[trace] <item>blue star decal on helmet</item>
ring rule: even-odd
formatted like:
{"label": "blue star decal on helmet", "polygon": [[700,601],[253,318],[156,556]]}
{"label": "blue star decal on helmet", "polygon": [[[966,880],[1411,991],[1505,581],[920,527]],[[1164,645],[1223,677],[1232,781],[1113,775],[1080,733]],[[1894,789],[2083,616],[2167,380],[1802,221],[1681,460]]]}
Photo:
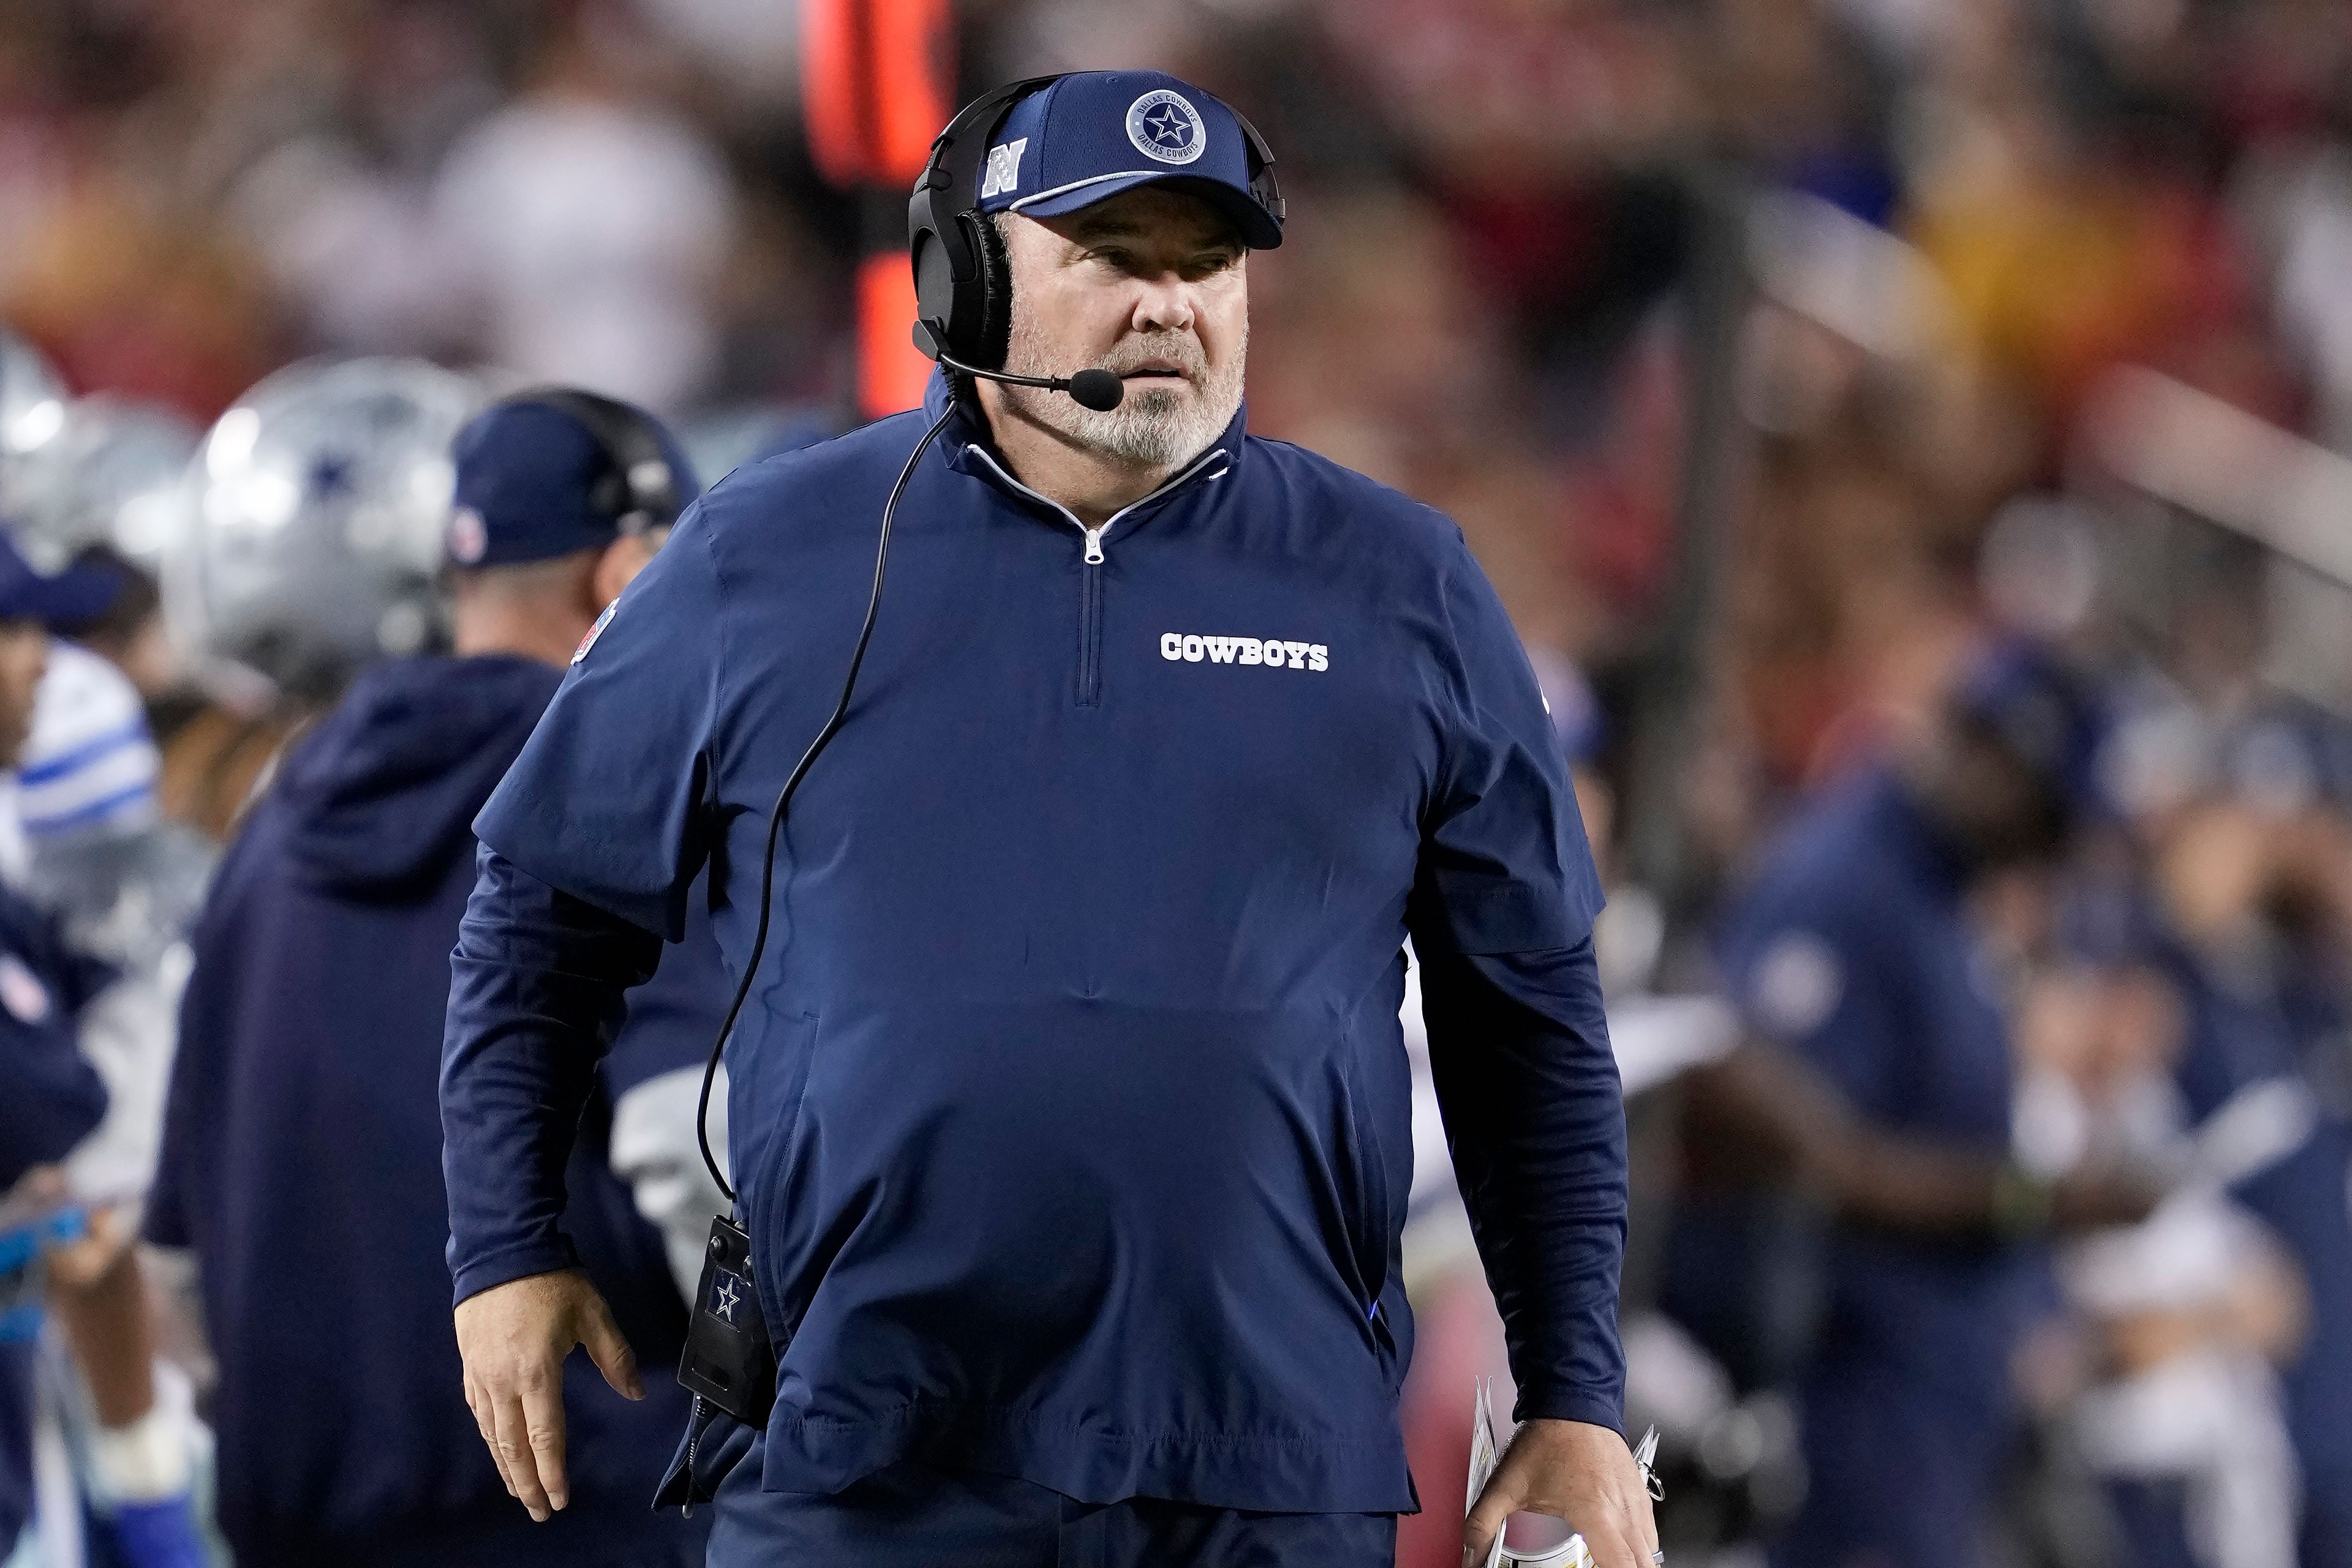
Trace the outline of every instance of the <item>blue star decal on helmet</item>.
{"label": "blue star decal on helmet", "polygon": [[334,452],[323,452],[314,458],[306,475],[308,493],[315,500],[331,500],[346,495],[355,488],[353,463],[348,457]]}

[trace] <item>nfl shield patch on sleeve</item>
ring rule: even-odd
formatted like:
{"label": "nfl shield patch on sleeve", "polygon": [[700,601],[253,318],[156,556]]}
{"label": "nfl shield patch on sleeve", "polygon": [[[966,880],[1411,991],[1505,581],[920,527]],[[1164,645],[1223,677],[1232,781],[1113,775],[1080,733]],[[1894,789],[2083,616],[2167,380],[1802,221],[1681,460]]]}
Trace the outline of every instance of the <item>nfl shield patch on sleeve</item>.
{"label": "nfl shield patch on sleeve", "polygon": [[587,656],[594,643],[612,620],[617,608],[618,598],[606,605],[583,638],[570,659],[571,664],[577,665]]}

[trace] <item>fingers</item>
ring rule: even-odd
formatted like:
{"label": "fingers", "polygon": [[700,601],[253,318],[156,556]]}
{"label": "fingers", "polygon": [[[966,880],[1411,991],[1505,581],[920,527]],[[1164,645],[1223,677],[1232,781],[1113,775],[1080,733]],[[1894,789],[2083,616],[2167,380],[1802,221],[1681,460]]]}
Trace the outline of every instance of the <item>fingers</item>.
{"label": "fingers", "polygon": [[602,1300],[578,1270],[560,1270],[509,1281],[459,1302],[454,1319],[468,1403],[509,1491],[541,1521],[568,1504],[563,1405],[563,1363],[574,1342],[585,1342],[614,1388],[635,1398],[643,1393],[635,1362]]}
{"label": "fingers", "polygon": [[591,1291],[583,1306],[581,1341],[610,1387],[631,1400],[642,1399],[645,1392],[634,1352],[616,1326],[608,1307],[601,1296]]}
{"label": "fingers", "polygon": [[1649,1553],[1652,1549],[1639,1545],[1639,1538],[1625,1528],[1614,1527],[1608,1529],[1585,1532],[1587,1549],[1596,1568],[1654,1568]]}
{"label": "fingers", "polygon": [[498,1443],[490,1404],[469,1374],[465,1380],[465,1393],[467,1405],[474,1415],[478,1430],[497,1468],[500,1479],[510,1496],[516,1496],[514,1485],[509,1475]]}
{"label": "fingers", "polygon": [[1463,1568],[1485,1568],[1494,1544],[1510,1516],[1519,1506],[1519,1499],[1502,1484],[1504,1478],[1499,1473],[1489,1481],[1465,1520]]}
{"label": "fingers", "polygon": [[513,1396],[492,1396],[493,1448],[510,1490],[537,1521],[544,1521],[553,1512],[547,1493],[541,1481],[522,1402]]}
{"label": "fingers", "polygon": [[1643,1488],[1633,1500],[1631,1506],[1635,1529],[1634,1540],[1639,1554],[1639,1568],[1654,1568],[1660,1558],[1661,1545],[1656,1524],[1655,1516],[1647,1488]]}
{"label": "fingers", "polygon": [[[542,1381],[526,1383],[521,1393],[521,1407],[527,1428],[529,1448],[548,1510],[562,1510],[569,1501],[564,1473],[564,1420],[560,1372]],[[534,1510],[536,1517],[543,1519],[548,1515]]]}

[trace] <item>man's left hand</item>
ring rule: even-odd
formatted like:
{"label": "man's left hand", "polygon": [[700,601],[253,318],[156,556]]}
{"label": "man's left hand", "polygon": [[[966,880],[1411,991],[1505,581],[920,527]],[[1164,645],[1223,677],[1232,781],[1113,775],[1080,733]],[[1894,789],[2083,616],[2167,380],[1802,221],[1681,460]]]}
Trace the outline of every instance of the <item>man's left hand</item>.
{"label": "man's left hand", "polygon": [[1623,1436],[1608,1427],[1565,1419],[1534,1419],[1520,1426],[1465,1521],[1464,1568],[1483,1568],[1496,1538],[1511,1514],[1524,1510],[1561,1518],[1582,1535],[1596,1568],[1654,1568],[1658,1543],[1649,1495]]}

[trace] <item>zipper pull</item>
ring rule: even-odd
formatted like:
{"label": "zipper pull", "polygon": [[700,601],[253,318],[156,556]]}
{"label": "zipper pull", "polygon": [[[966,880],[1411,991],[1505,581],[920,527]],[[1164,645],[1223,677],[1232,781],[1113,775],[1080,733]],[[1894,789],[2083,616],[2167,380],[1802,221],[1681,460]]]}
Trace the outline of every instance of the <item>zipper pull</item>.
{"label": "zipper pull", "polygon": [[1084,563],[1097,564],[1104,563],[1105,557],[1101,543],[1102,537],[1107,525],[1089,529],[1081,527],[1085,543]]}

